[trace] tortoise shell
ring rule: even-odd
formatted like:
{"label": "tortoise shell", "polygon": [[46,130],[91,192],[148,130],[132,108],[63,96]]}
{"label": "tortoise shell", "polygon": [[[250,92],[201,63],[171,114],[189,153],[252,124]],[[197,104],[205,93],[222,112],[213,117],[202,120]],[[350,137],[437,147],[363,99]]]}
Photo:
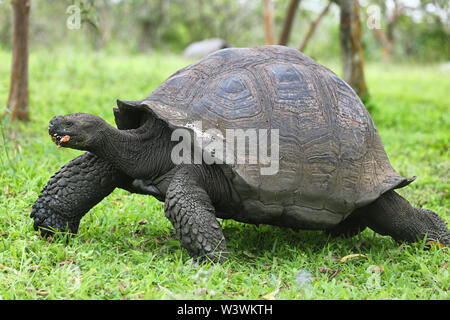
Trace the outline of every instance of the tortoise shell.
{"label": "tortoise shell", "polygon": [[[223,133],[228,129],[256,129],[279,130],[279,171],[272,175],[263,175],[261,169],[268,164],[254,163],[226,163],[222,166],[231,173],[230,178],[234,187],[242,202],[245,217],[241,217],[241,221],[264,223],[284,218],[284,224],[294,224],[310,229],[331,227],[340,222],[354,210],[375,200],[384,192],[407,185],[414,180],[402,177],[392,168],[376,128],[367,110],[352,88],[331,71],[300,52],[283,46],[264,46],[252,48],[230,48],[217,51],[173,74],[146,98],[138,101],[117,101],[120,110],[146,109],[167,123],[171,129],[185,128],[200,134],[209,129],[217,129]],[[117,118],[119,129],[126,129],[129,112],[123,112]],[[201,120],[201,128],[195,127]]]}

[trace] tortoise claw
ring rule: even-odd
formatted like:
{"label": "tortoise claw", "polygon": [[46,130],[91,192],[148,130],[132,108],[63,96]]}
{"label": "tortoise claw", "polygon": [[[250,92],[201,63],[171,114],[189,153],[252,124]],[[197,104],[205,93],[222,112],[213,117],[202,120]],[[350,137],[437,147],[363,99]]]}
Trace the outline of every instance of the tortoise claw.
{"label": "tortoise claw", "polygon": [[40,197],[35,203],[31,212],[30,217],[34,219],[34,223],[33,226],[35,230],[40,231],[41,236],[45,237],[53,236],[55,232],[59,231],[64,232],[68,231],[71,233],[77,233],[80,221],[80,220],[72,221],[66,218],[60,213],[50,208],[49,203],[50,199],[46,197]]}

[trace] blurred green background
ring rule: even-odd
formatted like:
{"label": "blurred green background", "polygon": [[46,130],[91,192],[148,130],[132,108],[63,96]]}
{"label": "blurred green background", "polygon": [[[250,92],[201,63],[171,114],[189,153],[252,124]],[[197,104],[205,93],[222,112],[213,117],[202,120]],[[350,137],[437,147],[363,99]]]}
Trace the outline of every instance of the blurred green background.
{"label": "blurred green background", "polygon": [[[263,10],[262,1],[256,0],[104,0],[64,1],[32,0],[30,42],[32,50],[42,48],[53,50],[63,47],[98,50],[132,52],[147,52],[153,50],[166,52],[181,53],[191,42],[218,37],[223,39],[232,46],[241,47],[264,45]],[[392,33],[393,44],[392,59],[425,62],[445,61],[450,59],[450,15],[449,2],[445,0],[361,0],[361,19],[363,30],[364,57],[368,60],[379,60],[383,58],[383,45],[373,32],[367,28],[367,19],[377,5],[380,15],[379,23],[382,33]],[[305,51],[307,55],[319,60],[334,60],[339,54],[339,7],[333,4],[320,23]],[[304,0],[299,3],[288,45],[298,49],[311,23],[328,2],[324,0]],[[8,0],[3,0],[0,5],[0,48],[9,49],[11,45],[11,7]],[[287,0],[273,0],[274,18],[274,34],[277,39],[290,1]],[[82,24],[80,29],[70,29],[65,26],[72,12],[65,12],[72,3],[80,8],[82,16]],[[390,25],[396,2],[399,7],[395,22]]]}

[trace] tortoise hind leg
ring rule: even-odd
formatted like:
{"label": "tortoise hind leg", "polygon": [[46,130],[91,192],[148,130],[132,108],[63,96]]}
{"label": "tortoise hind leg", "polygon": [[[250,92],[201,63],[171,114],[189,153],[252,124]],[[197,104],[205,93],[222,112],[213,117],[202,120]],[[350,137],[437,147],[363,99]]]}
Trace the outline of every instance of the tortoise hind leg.
{"label": "tortoise hind leg", "polygon": [[392,190],[382,195],[374,202],[365,207],[364,215],[364,219],[368,227],[378,233],[391,236],[398,241],[414,242],[426,238],[427,242],[431,241],[445,245],[450,245],[450,233],[445,223],[437,214],[430,210],[415,208],[405,199]]}
{"label": "tortoise hind leg", "polygon": [[333,237],[337,237],[342,236],[347,237],[351,237],[356,235],[363,231],[367,226],[367,225],[363,217],[364,215],[364,209],[357,209],[349,216],[344,220],[336,226],[325,231],[328,234]]}

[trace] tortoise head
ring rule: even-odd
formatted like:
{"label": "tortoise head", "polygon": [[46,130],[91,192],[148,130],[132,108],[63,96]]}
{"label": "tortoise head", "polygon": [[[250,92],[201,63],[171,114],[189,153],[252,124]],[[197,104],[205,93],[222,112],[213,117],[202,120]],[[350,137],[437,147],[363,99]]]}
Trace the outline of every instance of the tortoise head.
{"label": "tortoise head", "polygon": [[99,117],[91,114],[81,113],[68,114],[70,115],[56,116],[50,120],[49,125],[48,132],[54,142],[60,147],[66,147],[81,150],[90,150],[98,139],[101,134],[101,130],[105,125],[105,121]]}
{"label": "tortoise head", "polygon": [[50,120],[48,132],[56,144],[60,147],[89,151],[99,157],[108,160],[128,176],[141,179],[149,176],[156,177],[172,168],[173,164],[170,157],[172,148],[171,139],[171,131],[162,121],[158,121],[152,117],[147,117],[143,114],[139,114],[138,120],[143,123],[136,128],[120,130],[114,127],[99,117],[91,114],[81,113],[57,116]]}

